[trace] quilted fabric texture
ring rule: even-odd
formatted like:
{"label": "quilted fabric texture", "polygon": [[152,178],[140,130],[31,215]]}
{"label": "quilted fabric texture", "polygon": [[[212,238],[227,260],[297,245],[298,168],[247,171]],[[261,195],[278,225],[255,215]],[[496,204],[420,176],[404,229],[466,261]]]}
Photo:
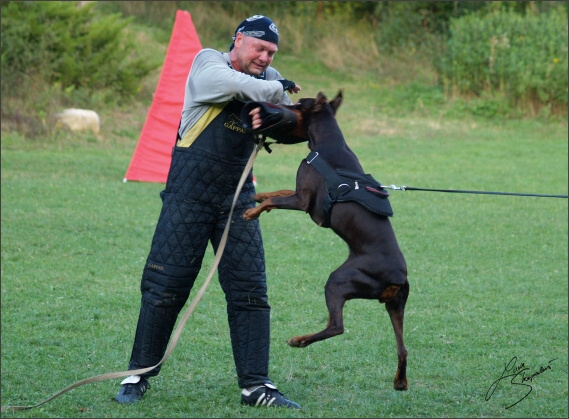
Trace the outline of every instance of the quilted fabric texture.
{"label": "quilted fabric texture", "polygon": [[[236,187],[247,161],[223,160],[194,146],[187,148],[175,147],[168,181],[165,189],[161,194],[163,205],[143,274],[141,285],[142,305],[129,369],[148,367],[159,362],[164,353],[178,315],[188,297],[199,271],[209,240],[217,251],[228,218]],[[245,209],[255,205],[252,197],[254,190],[250,173],[233,213],[227,242],[218,270],[219,280],[226,297],[231,339],[239,386],[244,387],[268,382],[269,327],[270,307],[268,303],[265,270],[263,243],[258,221],[244,221],[241,216]],[[161,368],[157,368],[146,375],[157,375]]]}

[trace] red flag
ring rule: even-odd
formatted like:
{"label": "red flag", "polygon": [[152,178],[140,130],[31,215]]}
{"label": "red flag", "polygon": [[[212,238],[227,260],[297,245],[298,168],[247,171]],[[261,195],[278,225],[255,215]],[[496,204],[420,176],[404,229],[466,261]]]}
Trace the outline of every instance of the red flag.
{"label": "red flag", "polygon": [[128,169],[125,175],[124,181],[166,182],[168,171],[170,166],[172,149],[176,141],[176,133],[180,120],[184,97],[186,80],[195,55],[202,49],[200,41],[195,29],[189,11],[178,10],[176,16],[172,33],[165,60],[152,103]]}

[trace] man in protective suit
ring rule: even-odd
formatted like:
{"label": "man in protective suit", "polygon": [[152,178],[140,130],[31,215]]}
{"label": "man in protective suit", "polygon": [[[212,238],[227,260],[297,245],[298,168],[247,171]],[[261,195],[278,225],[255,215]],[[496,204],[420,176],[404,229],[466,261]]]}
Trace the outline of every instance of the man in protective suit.
{"label": "man in protective suit", "polygon": [[[196,55],[187,80],[183,110],[177,139],[165,188],[161,193],[163,204],[141,280],[141,307],[128,370],[147,368],[157,364],[164,355],[178,315],[188,298],[200,269],[208,243],[217,251],[226,223],[231,222],[227,243],[218,268],[219,280],[225,295],[232,348],[243,405],[301,408],[298,404],[285,398],[271,382],[268,375],[270,328],[270,307],[268,303],[263,244],[258,220],[246,221],[240,215],[253,205],[254,187],[250,173],[239,197],[231,221],[228,217],[237,186],[248,159],[256,145],[254,135],[242,127],[239,117],[245,101],[263,101],[275,104],[292,105],[287,93],[298,93],[301,87],[284,78],[270,65],[278,48],[278,31],[271,19],[256,14],[243,21],[236,29],[229,53],[224,53],[211,49],[203,49]],[[148,379],[161,371],[159,366],[141,376],[134,375],[124,379],[116,400],[123,404],[139,401],[149,387]]]}

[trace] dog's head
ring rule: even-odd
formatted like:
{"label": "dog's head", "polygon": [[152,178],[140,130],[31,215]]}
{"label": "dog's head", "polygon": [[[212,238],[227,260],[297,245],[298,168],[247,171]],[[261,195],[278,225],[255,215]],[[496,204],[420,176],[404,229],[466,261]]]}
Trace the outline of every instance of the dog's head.
{"label": "dog's head", "polygon": [[297,117],[297,122],[294,130],[297,135],[302,135],[308,137],[309,125],[319,117],[335,116],[337,111],[343,100],[342,92],[341,89],[332,101],[328,101],[327,97],[321,92],[318,93],[316,98],[305,98],[301,99],[294,105],[286,107],[296,112]]}
{"label": "dog's head", "polygon": [[252,101],[246,103],[241,112],[241,118],[244,129],[250,129],[251,125],[251,118],[248,113],[253,109],[257,107],[261,108],[261,116],[263,120],[263,124],[257,130],[257,131],[277,140],[278,143],[293,144],[300,142],[308,141],[308,127],[310,123],[317,115],[324,114],[328,111],[334,117],[342,101],[342,91],[340,90],[335,98],[329,102],[326,96],[320,91],[316,98],[304,98],[299,100],[296,104],[287,106],[283,105],[276,105],[266,102],[258,102]]}
{"label": "dog's head", "polygon": [[326,96],[321,92],[318,93],[316,98],[306,98],[300,99],[298,103],[294,105],[289,107],[291,109],[300,113],[300,116],[307,120],[310,116],[310,114],[316,114],[321,112],[326,106],[326,104],[329,104],[332,110],[332,113],[335,115],[343,99],[342,93],[341,89],[333,100],[329,102]]}

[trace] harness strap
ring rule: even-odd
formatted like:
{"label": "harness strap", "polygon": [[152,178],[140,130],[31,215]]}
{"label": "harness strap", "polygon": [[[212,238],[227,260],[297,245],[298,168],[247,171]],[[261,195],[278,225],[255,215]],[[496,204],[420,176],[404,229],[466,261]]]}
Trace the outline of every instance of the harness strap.
{"label": "harness strap", "polygon": [[331,221],[331,209],[334,203],[353,201],[363,206],[367,209],[377,214],[387,216],[392,216],[393,212],[390,204],[387,198],[390,194],[383,189],[382,185],[369,175],[349,171],[340,169],[334,169],[323,159],[319,157],[319,152],[313,151],[306,157],[306,162],[314,167],[325,179],[328,193],[321,203],[326,215],[326,219],[323,226],[330,227]]}
{"label": "harness strap", "polygon": [[[332,205],[337,201],[338,195],[338,191],[342,186],[346,192],[349,191],[350,186],[346,184],[343,184],[343,178],[338,175],[336,171],[321,158],[319,158],[319,153],[313,150],[306,158],[307,163],[311,165],[325,178],[328,194],[321,203],[326,214],[325,226],[330,226],[330,214]],[[336,191],[330,185],[339,185]]]}

